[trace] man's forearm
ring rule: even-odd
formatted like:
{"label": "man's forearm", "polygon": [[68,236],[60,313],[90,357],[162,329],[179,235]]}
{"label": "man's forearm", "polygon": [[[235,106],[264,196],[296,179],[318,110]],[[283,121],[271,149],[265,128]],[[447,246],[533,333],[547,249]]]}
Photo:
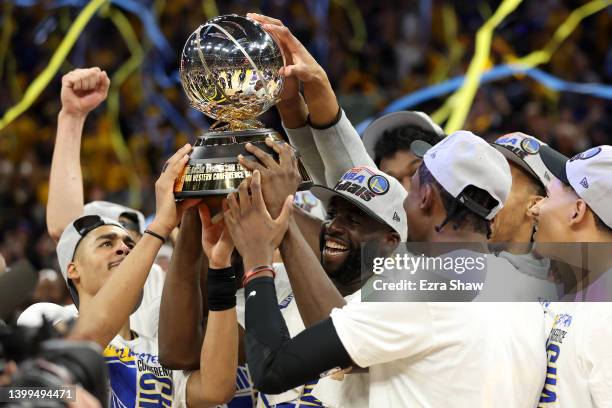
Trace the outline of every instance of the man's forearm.
{"label": "man's forearm", "polygon": [[83,213],[84,202],[83,183],[80,162],[81,137],[86,116],[71,114],[61,111],[58,116],[57,132],[51,167],[47,212],[47,228],[52,238],[57,242],[66,226]]}
{"label": "man's forearm", "polygon": [[303,236],[297,224],[293,220],[289,223],[289,228],[280,246],[280,251],[284,262],[299,311],[305,326],[309,327],[329,316],[333,308],[345,306],[346,302],[338,290],[329,278]]}
{"label": "man's forearm", "polygon": [[[145,234],[134,248],[111,275],[108,280],[86,305],[83,301],[79,311],[79,318],[71,338],[77,339],[96,341],[101,347],[105,347],[115,337],[134,309],[140,298],[141,291],[156,256],[162,244],[158,238]],[[153,224],[151,229],[155,230]]]}
{"label": "man's forearm", "polygon": [[332,88],[326,73],[321,69],[318,77],[312,81],[304,82],[303,86],[304,90],[304,96],[308,111],[310,115],[310,122],[313,126],[318,127],[326,126],[333,122],[338,113],[339,107],[336,96]]}
{"label": "man's forearm", "polygon": [[178,238],[164,285],[160,309],[159,330],[159,344],[160,360],[165,367],[173,369],[195,369],[199,367],[199,357],[203,335],[202,323],[203,317],[202,298],[200,282],[208,268],[208,263],[201,246],[201,224],[197,208],[193,208],[186,211],[183,217]]}
{"label": "man's forearm", "polygon": [[320,257],[320,235],[322,220],[321,220],[295,205],[294,204],[293,213],[293,218],[297,225],[300,232],[315,256],[318,260]]}

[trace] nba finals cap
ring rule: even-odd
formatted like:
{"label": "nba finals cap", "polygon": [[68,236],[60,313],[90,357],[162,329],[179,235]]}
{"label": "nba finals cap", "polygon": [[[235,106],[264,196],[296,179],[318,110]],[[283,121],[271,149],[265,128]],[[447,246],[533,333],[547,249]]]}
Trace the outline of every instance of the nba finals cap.
{"label": "nba finals cap", "polygon": [[539,181],[542,186],[546,188],[552,179],[551,174],[542,160],[540,152],[547,152],[552,149],[543,142],[532,136],[519,132],[514,132],[500,137],[491,144],[495,148],[504,155],[506,159],[520,167],[535,179]]}
{"label": "nba finals cap", "polygon": [[556,156],[543,157],[544,162],[551,173],[565,184],[571,186],[579,197],[584,200],[592,210],[608,227],[612,228],[612,207],[609,203],[612,193],[612,145],[601,145],[587,150],[574,156],[570,159],[560,154]]}
{"label": "nba finals cap", "polygon": [[[425,142],[417,140],[411,144],[411,149],[416,156],[422,157],[426,166],[432,175],[443,188],[465,206],[483,218],[490,220],[501,210],[510,192],[512,182],[509,164],[502,154],[483,139],[468,131],[457,131],[444,139],[433,147]],[[487,192],[497,201],[497,205],[491,209],[487,209],[463,193],[465,188],[471,185],[477,187]]]}
{"label": "nba finals cap", "polygon": [[401,241],[407,241],[407,221],[403,203],[408,193],[396,179],[375,168],[362,166],[350,169],[343,175],[333,189],[320,185],[313,186],[310,191],[327,207],[333,197],[340,197],[352,203],[377,221],[387,225],[397,232],[400,236]]}
{"label": "nba finals cap", "polygon": [[402,111],[390,113],[375,120],[366,128],[362,137],[362,141],[368,154],[373,158],[375,157],[374,149],[379,139],[383,136],[385,131],[407,126],[414,126],[426,131],[435,133],[441,139],[445,137],[444,131],[425,113],[416,111]]}
{"label": "nba finals cap", "polygon": [[97,215],[103,217],[109,218],[118,222],[120,217],[123,216],[127,218],[135,224],[133,225],[128,225],[131,223],[122,223],[126,229],[139,231],[140,235],[144,234],[145,226],[145,217],[141,212],[134,209],[110,202],[106,201],[94,201],[84,205],[84,215]]}
{"label": "nba finals cap", "polygon": [[78,294],[76,289],[67,275],[68,265],[73,261],[76,250],[82,239],[90,232],[99,227],[106,225],[112,225],[124,228],[120,223],[111,219],[97,215],[84,215],[69,224],[64,230],[57,245],[56,251],[61,272],[66,282],[74,302],[78,306]]}

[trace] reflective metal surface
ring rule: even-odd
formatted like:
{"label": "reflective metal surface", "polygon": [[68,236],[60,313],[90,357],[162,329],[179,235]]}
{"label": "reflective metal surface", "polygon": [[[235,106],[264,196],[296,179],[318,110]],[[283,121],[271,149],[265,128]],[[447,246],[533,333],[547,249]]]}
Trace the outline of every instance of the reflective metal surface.
{"label": "reflective metal surface", "polygon": [[187,40],[181,56],[181,83],[192,106],[210,117],[229,124],[228,129],[235,130],[258,127],[259,123],[254,119],[276,103],[283,86],[283,77],[278,73],[284,62],[280,49],[270,35],[264,31],[258,23],[238,15],[226,15],[210,20],[196,29]]}

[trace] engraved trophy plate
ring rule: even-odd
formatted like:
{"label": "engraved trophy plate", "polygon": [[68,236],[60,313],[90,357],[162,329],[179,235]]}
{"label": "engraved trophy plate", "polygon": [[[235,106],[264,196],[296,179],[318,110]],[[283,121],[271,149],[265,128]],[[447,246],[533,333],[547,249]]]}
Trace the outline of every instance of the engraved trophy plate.
{"label": "engraved trophy plate", "polygon": [[[241,154],[252,160],[257,160],[243,147],[248,141],[270,154],[277,155],[263,143],[266,137],[271,136],[277,140],[282,140],[278,132],[266,128],[255,118],[277,103],[283,84],[283,77],[278,72],[285,63],[280,49],[273,39],[258,23],[239,15],[225,15],[210,20],[196,29],[186,41],[181,58],[180,77],[182,86],[192,106],[206,115],[217,120],[206,133],[197,138],[188,163],[175,185],[174,191],[177,198],[226,194],[235,191],[242,180],[251,174],[237,162],[236,155]],[[298,156],[298,167],[303,180],[299,189],[308,189],[312,184],[311,178]]]}

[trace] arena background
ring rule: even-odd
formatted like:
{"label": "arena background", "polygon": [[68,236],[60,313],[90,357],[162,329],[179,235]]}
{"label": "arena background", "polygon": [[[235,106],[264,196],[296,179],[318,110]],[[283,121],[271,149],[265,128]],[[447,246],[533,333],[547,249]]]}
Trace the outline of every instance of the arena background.
{"label": "arena background", "polygon": [[[185,39],[200,24],[217,14],[259,12],[281,19],[308,48],[327,71],[340,102],[355,126],[361,131],[372,117],[394,110],[409,109],[425,111],[449,131],[465,128],[489,139],[517,129],[538,137],[569,156],[592,145],[612,144],[612,46],[612,0],[579,1],[539,0],[473,1],[410,0],[398,1],[358,0],[301,1],[281,0],[259,1],[118,0],[68,1],[8,0],[0,4],[0,252],[9,264],[25,256],[38,268],[56,268],[55,246],[45,230],[45,209],[57,114],[60,108],[60,77],[73,68],[99,66],[110,74],[112,85],[108,100],[88,117],[82,145],[82,161],[87,201],[105,199],[139,208],[148,216],[154,211],[153,184],[166,157],[185,141],[192,141],[208,124],[206,117],[189,107],[178,81],[179,56]],[[267,124],[281,130],[274,108],[261,119]]]}

